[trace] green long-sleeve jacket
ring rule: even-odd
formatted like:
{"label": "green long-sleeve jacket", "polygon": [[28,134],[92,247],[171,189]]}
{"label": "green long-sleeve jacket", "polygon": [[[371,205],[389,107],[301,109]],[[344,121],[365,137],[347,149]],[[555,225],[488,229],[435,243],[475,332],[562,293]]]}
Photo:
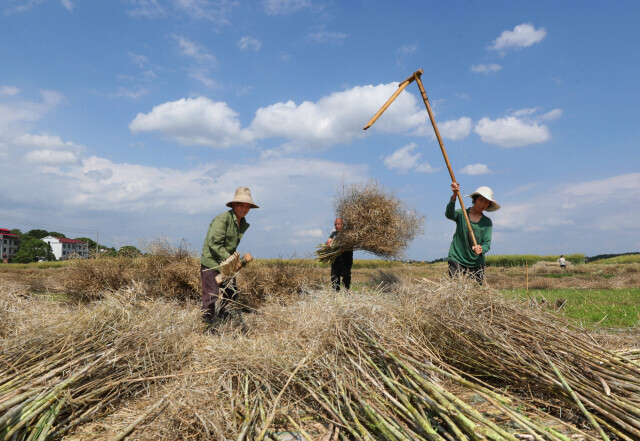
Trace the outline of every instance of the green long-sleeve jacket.
{"label": "green long-sleeve jacket", "polygon": [[243,217],[239,225],[232,209],[215,217],[210,224],[205,238],[202,250],[201,261],[202,265],[208,268],[217,268],[220,264],[224,260],[234,253],[243,235],[250,226]]}
{"label": "green long-sleeve jacket", "polygon": [[482,246],[483,253],[479,256],[475,254],[472,249],[472,241],[470,237],[464,216],[461,209],[455,209],[455,199],[449,201],[446,207],[445,216],[456,223],[456,228],[449,251],[448,259],[456,262],[467,267],[476,267],[484,264],[485,260],[484,256],[489,250],[491,245],[492,229],[492,221],[485,215],[476,223],[470,221],[477,244]]}

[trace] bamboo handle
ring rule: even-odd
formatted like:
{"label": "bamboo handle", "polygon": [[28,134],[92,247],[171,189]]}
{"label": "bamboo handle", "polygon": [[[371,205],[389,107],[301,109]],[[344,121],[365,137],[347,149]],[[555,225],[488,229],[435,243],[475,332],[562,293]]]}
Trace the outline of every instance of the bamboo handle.
{"label": "bamboo handle", "polygon": [[[422,82],[420,77],[424,71],[420,70],[414,73],[415,79],[420,91],[433,127],[442,153],[451,178],[452,182],[457,182],[448,157],[433,114]],[[477,242],[474,234],[471,225],[463,200],[462,196],[459,191],[456,191],[456,195],[460,203],[463,214],[472,239],[473,245],[476,246]]]}
{"label": "bamboo handle", "polygon": [[422,74],[423,72],[422,68],[418,71],[417,71],[409,77],[399,84],[398,88],[396,91],[378,111],[364,127],[363,129],[366,130],[371,127],[397,97],[409,84],[417,78],[420,77],[415,75],[419,73]]}

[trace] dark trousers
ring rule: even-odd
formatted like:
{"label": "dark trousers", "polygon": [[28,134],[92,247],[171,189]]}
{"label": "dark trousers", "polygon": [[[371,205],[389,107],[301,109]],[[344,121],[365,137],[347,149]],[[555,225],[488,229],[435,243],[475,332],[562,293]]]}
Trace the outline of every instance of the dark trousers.
{"label": "dark trousers", "polygon": [[449,260],[448,263],[449,274],[452,278],[457,276],[459,274],[465,275],[469,278],[476,281],[481,285],[483,284],[485,269],[485,264],[479,266],[473,267],[469,267],[462,265],[457,262]]}
{"label": "dark trousers", "polygon": [[208,268],[201,264],[202,300],[202,310],[204,315],[209,315],[210,317],[225,316],[228,314],[230,306],[233,304],[237,296],[237,286],[234,279],[228,283],[223,283],[221,287],[215,280],[216,275],[220,274],[218,270]]}
{"label": "dark trousers", "polygon": [[340,286],[341,278],[344,285],[345,289],[349,290],[351,281],[351,272],[352,262],[347,262],[336,260],[331,267],[331,281],[333,289],[340,292]]}

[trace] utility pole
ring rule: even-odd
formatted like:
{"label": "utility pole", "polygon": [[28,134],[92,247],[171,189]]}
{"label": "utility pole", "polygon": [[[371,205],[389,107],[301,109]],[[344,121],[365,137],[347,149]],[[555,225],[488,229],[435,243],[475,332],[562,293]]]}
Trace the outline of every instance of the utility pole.
{"label": "utility pole", "polygon": [[99,248],[99,232],[96,232],[96,259],[98,258]]}

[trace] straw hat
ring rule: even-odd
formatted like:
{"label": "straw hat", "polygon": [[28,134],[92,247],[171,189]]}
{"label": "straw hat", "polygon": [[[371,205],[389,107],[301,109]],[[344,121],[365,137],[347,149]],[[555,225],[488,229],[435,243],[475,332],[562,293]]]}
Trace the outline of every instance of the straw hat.
{"label": "straw hat", "polygon": [[490,201],[490,206],[484,211],[491,212],[496,211],[502,207],[493,199],[493,192],[491,188],[486,186],[481,186],[474,192],[469,195],[464,196],[467,197],[482,196]]}
{"label": "straw hat", "polygon": [[227,207],[232,207],[233,202],[243,203],[247,203],[251,205],[251,208],[260,208],[253,202],[249,188],[245,187],[238,187],[235,191],[234,199],[226,204]]}

